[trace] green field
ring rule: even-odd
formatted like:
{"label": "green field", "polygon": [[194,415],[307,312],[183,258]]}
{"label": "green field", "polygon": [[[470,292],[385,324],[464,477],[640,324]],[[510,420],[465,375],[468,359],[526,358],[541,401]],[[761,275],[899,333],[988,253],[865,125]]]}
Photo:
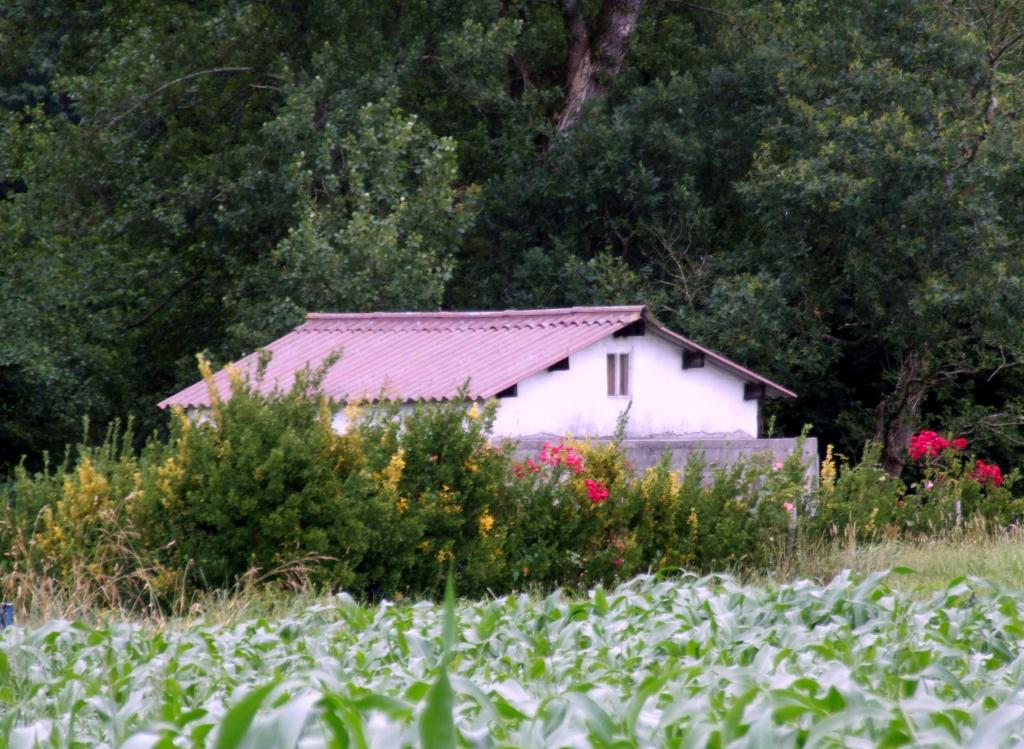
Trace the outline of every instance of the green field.
{"label": "green field", "polygon": [[609,747],[1012,746],[1024,741],[1024,662],[1017,643],[1024,635],[1024,594],[1004,592],[976,579],[958,579],[924,602],[892,590],[881,573],[858,581],[844,574],[825,586],[806,581],[753,587],[728,578],[636,579],[626,585],[583,598],[519,596],[458,605],[446,678],[442,674],[445,609],[435,604],[359,606],[344,595],[271,621],[255,619],[229,624],[188,623],[83,625],[57,620],[32,629],[11,628],[0,634],[0,730],[12,747],[53,746],[169,747],[173,746],[356,747],[449,746],[453,724],[458,745],[481,747]]}

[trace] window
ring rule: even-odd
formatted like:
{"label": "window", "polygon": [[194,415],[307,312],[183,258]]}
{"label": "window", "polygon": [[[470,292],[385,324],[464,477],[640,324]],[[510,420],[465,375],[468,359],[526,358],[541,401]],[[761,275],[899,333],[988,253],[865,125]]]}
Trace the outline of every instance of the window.
{"label": "window", "polygon": [[684,370],[694,368],[699,368],[704,366],[704,353],[697,351],[691,351],[687,349],[683,349],[682,354],[682,367]]}
{"label": "window", "polygon": [[609,396],[625,396],[629,395],[629,354],[625,353],[607,355],[607,392]]}

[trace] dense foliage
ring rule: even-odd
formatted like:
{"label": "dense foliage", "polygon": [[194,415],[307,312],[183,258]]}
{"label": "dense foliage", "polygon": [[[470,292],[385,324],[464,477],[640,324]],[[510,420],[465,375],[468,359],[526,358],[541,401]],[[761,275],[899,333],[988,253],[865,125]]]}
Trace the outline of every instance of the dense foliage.
{"label": "dense foliage", "polygon": [[264,573],[303,562],[313,582],[344,587],[362,598],[438,595],[449,566],[454,563],[461,591],[474,595],[528,587],[584,587],[656,568],[684,566],[697,569],[768,568],[783,554],[791,516],[784,502],[797,500],[806,475],[795,455],[783,470],[771,471],[766,458],[755,458],[709,476],[697,457],[679,474],[665,462],[642,474],[633,469],[618,446],[549,444],[538,458],[517,464],[513,442],[495,446],[487,436],[497,404],[469,407],[462,401],[418,407],[405,415],[391,402],[345,409],[351,428],[339,435],[331,426],[336,409],[314,395],[318,374],[308,372],[290,392],[263,395],[237,376],[229,399],[216,394],[210,412],[198,421],[176,412],[168,441],[154,437],[139,455],[130,448],[131,436],[111,431],[102,447],[81,446],[65,465],[35,472],[17,469],[9,505],[0,512],[0,538],[7,549],[0,566],[8,574],[1,590],[24,606],[62,585],[101,605],[172,608],[186,605],[195,590],[226,590],[255,568]]}
{"label": "dense foliage", "polygon": [[0,509],[1,593],[27,611],[57,597],[78,610],[95,606],[140,611],[186,611],[198,592],[230,590],[259,575],[286,582],[293,573],[317,587],[346,589],[361,600],[439,596],[448,569],[454,569],[461,592],[475,596],[523,590],[583,589],[655,570],[771,572],[796,552],[811,551],[836,538],[853,542],[943,534],[977,521],[995,532],[1021,521],[1024,505],[1012,492],[1019,475],[976,457],[966,440],[925,432],[915,437],[917,480],[908,484],[884,471],[875,445],[857,463],[827,455],[818,487],[796,451],[782,463],[766,455],[751,455],[730,467],[707,466],[696,452],[682,470],[673,469],[666,457],[650,469],[638,470],[618,443],[598,444],[570,440],[546,444],[537,456],[517,455],[515,443],[494,444],[488,435],[497,406],[455,401],[403,410],[391,402],[346,407],[347,432],[333,429],[337,409],[315,393],[322,372],[305,372],[291,391],[265,394],[233,372],[230,393],[219,394],[207,363],[202,364],[214,405],[197,419],[176,411],[167,440],[154,436],[140,453],[131,448],[132,436],[112,429],[103,445],[79,447],[63,464],[35,472],[18,467],[5,508]]}
{"label": "dense foliage", "polygon": [[434,604],[359,606],[346,595],[278,620],[251,620],[228,626],[200,624],[158,631],[130,623],[94,626],[57,620],[37,629],[0,631],[0,730],[12,747],[121,746],[137,749],[180,746],[253,747],[565,747],[777,747],[820,746],[1009,747],[1023,741],[1019,634],[1024,630],[1024,597],[958,577],[924,604],[890,591],[880,575],[859,582],[843,576],[824,586],[804,582],[776,587],[747,587],[727,578],[666,580],[643,576],[612,590],[597,589],[586,598],[516,596],[458,605],[454,621]]}
{"label": "dense foliage", "polygon": [[[525,0],[187,3],[132,0],[111,3],[11,0],[0,11],[0,469],[29,454],[33,469],[76,437],[83,414],[98,424],[133,413],[143,435],[162,423],[153,404],[193,378],[192,356],[203,349],[217,362],[229,360],[289,328],[308,310],[527,306],[645,301],[667,322],[786,384],[802,396],[778,411],[778,425],[793,433],[806,422],[846,454],[875,439],[888,472],[898,473],[917,427],[941,421],[1007,465],[1021,460],[1022,257],[1020,71],[1024,12],[1013,0],[752,0],[588,0]],[[580,78],[582,59],[597,77]]]}

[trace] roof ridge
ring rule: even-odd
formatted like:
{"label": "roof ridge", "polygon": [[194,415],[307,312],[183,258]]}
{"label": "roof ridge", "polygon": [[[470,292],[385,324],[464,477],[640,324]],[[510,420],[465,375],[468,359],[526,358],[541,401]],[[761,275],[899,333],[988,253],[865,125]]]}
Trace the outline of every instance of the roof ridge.
{"label": "roof ridge", "polygon": [[636,313],[646,309],[645,305],[611,305],[607,306],[577,306],[573,307],[493,310],[441,311],[325,312],[307,312],[306,321],[319,320],[353,320],[370,318],[396,320],[423,318],[440,318],[444,319],[467,318],[527,317],[536,316],[567,315],[589,312],[596,313],[617,312],[627,314]]}
{"label": "roof ridge", "polygon": [[[467,379],[472,380],[470,398],[489,397],[639,320],[647,321],[646,332],[666,339],[674,345],[704,353],[713,364],[723,367],[748,383],[760,384],[773,394],[793,396],[787,389],[665,327],[645,305],[617,305],[505,310],[457,311],[310,313],[303,324],[263,348],[274,354],[259,385],[263,392],[287,385],[299,368],[320,364],[332,351],[343,350],[343,354],[326,375],[321,387],[330,397],[343,400],[364,389],[375,390],[383,377],[392,382],[403,400],[450,398]],[[175,403],[193,407],[209,404],[201,381],[160,402],[161,408]],[[238,363],[239,368],[252,372],[259,355],[251,354]],[[214,375],[223,391],[229,387],[227,372],[223,370]]]}

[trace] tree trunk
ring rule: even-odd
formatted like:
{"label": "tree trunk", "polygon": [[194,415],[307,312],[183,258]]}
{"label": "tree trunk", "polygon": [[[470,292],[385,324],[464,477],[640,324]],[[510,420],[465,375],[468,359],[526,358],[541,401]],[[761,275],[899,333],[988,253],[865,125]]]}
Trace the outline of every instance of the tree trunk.
{"label": "tree trunk", "polygon": [[605,94],[619,73],[644,0],[602,0],[601,8],[594,18],[585,18],[579,13],[578,0],[562,0],[563,17],[570,36],[570,43],[567,59],[566,93],[556,121],[556,128],[559,133],[567,131],[579,120],[584,104]]}
{"label": "tree trunk", "polygon": [[904,357],[893,392],[879,403],[875,411],[875,441],[882,445],[882,467],[893,476],[898,476],[903,468],[911,438],[919,422],[921,406],[927,391],[927,377],[930,359],[923,352],[910,352]]}

